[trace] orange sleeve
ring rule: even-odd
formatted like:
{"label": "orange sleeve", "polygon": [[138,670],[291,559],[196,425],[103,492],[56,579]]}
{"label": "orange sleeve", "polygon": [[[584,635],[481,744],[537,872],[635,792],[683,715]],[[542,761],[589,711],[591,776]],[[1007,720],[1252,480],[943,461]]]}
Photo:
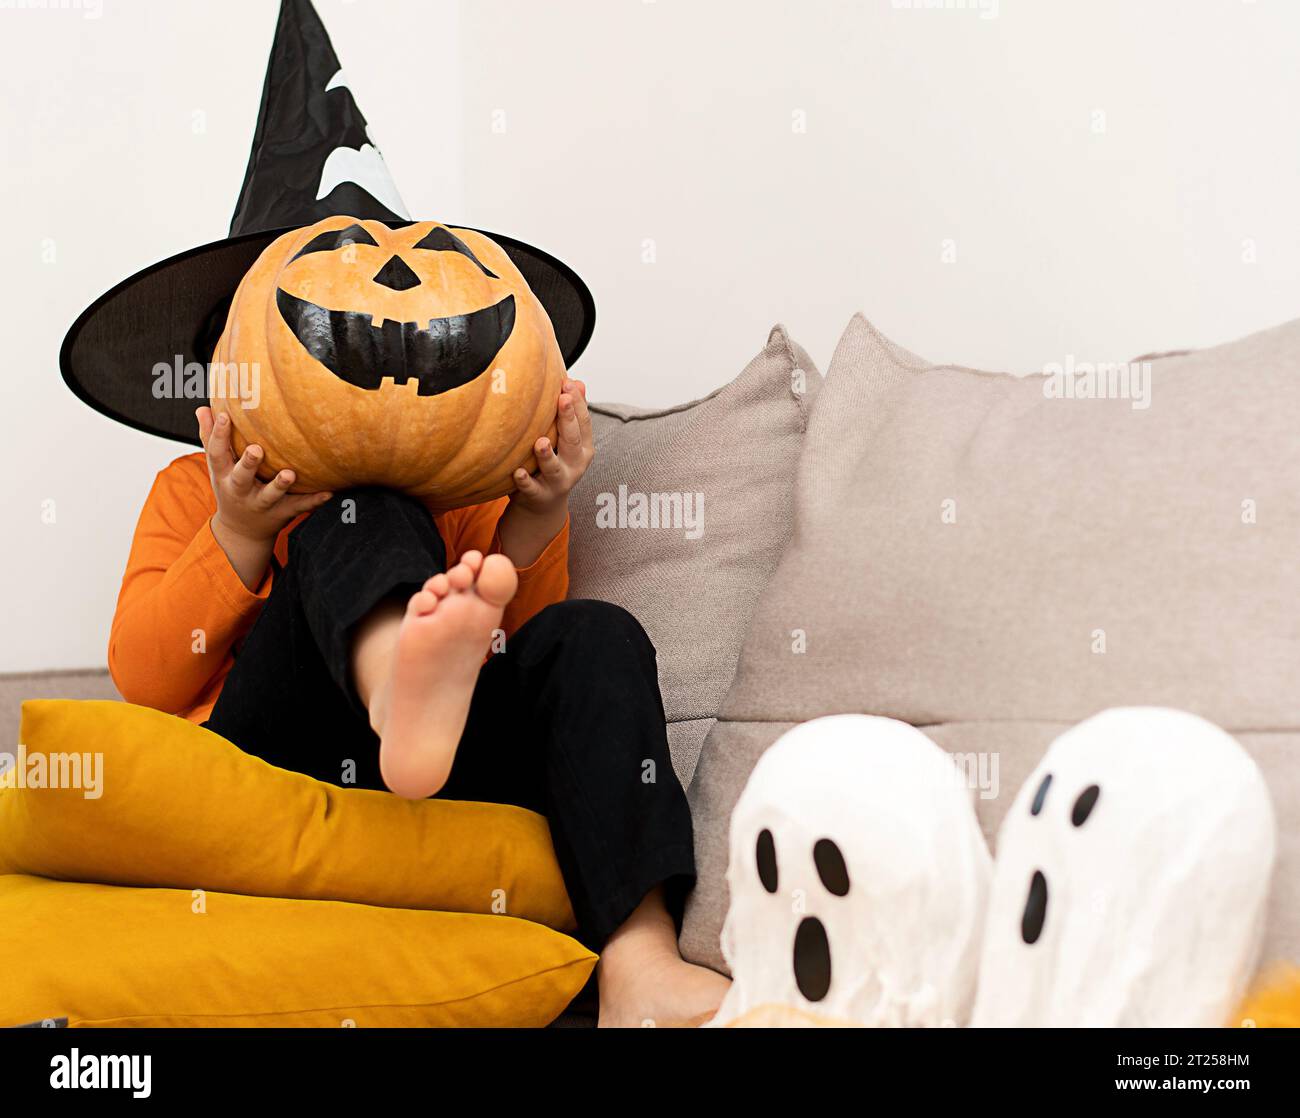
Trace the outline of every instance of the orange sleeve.
{"label": "orange sleeve", "polygon": [[[532,564],[518,569],[519,589],[504,613],[502,627],[509,637],[545,607],[564,600],[568,590],[568,558],[569,524],[567,518],[564,526]],[[504,498],[444,514],[440,526],[448,551],[448,564],[454,564],[465,551],[478,550],[486,554],[501,553],[498,522],[508,506],[508,498]]]}
{"label": "orange sleeve", "polygon": [[215,681],[228,669],[232,647],[252,626],[270,589],[270,574],[255,594],[245,587],[211,532],[209,521],[216,508],[202,454],[179,458],[158,474],[138,521],[111,629],[108,662],[113,679],[126,701],[184,715],[211,698]]}

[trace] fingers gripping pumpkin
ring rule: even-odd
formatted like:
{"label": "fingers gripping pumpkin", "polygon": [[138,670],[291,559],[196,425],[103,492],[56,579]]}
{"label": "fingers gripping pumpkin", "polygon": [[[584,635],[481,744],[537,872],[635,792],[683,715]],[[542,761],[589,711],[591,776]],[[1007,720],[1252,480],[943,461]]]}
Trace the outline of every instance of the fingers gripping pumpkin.
{"label": "fingers gripping pumpkin", "polygon": [[[237,453],[251,442],[263,447],[265,477],[285,467],[295,471],[297,491],[337,490],[356,485],[382,485],[413,494],[439,510],[477,503],[511,492],[515,468],[536,469],[532,447],[542,434],[554,438],[555,408],[565,368],[548,315],[504,250],[483,234],[424,221],[393,230],[381,222],[336,216],[285,234],[269,245],[240,282],[215,353],[212,407],[232,418]],[[242,395],[221,391],[221,371],[240,366],[255,379],[256,391]]]}

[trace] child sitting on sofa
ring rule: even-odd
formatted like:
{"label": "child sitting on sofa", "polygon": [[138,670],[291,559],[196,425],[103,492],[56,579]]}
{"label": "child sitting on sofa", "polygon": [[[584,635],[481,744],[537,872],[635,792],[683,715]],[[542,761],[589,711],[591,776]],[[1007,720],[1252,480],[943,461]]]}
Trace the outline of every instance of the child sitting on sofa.
{"label": "child sitting on sofa", "polygon": [[716,1010],[728,985],[723,976],[680,959],[673,913],[695,878],[691,818],[668,753],[654,647],[633,616],[606,602],[566,600],[569,493],[595,456],[584,385],[567,379],[558,398],[557,441],[538,440],[536,476],[520,469],[512,497],[436,515],[416,500],[382,488],[292,495],[293,471],[284,470],[264,485],[256,476],[263,452],[254,444],[234,459],[229,419],[204,406],[196,412],[204,451],[179,458],[159,473],[139,519],[112,626],[108,664],[124,698],[196,721],[274,765],[338,784],[387,789],[411,799],[432,796],[520,805],[546,815],[584,943],[602,954],[598,969],[601,1026],[694,1019]]}

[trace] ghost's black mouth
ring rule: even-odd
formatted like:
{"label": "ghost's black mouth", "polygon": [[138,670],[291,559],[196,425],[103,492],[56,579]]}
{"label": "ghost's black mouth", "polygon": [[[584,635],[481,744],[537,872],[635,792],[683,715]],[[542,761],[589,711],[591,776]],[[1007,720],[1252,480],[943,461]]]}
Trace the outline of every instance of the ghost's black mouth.
{"label": "ghost's black mouth", "polygon": [[376,390],[387,376],[400,384],[416,378],[418,395],[427,396],[445,392],[476,379],[486,371],[511,334],[515,320],[515,302],[512,294],[491,306],[466,314],[430,319],[427,323],[387,321],[375,328],[372,314],[326,309],[277,288],[277,303],[281,316],[307,352],[339,378],[362,389]]}

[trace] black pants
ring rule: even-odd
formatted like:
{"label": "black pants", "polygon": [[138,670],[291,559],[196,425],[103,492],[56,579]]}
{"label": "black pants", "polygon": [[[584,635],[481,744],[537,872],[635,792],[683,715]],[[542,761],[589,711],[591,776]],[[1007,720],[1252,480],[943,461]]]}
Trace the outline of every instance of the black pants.
{"label": "black pants", "polygon": [[[569,601],[549,606],[520,628],[482,667],[450,777],[438,797],[518,805],[545,814],[584,942],[597,951],[652,887],[662,883],[672,912],[676,911],[695,877],[690,812],[670,761],[653,645],[636,620],[620,607],[597,601]],[[206,726],[243,749],[275,765],[337,784],[382,789],[377,741],[349,675],[350,632],[381,600],[409,597],[432,575],[446,569],[446,549],[431,515],[420,503],[387,490],[365,489],[338,494],[292,532],[286,569],[277,573],[262,612],[240,650]]]}

